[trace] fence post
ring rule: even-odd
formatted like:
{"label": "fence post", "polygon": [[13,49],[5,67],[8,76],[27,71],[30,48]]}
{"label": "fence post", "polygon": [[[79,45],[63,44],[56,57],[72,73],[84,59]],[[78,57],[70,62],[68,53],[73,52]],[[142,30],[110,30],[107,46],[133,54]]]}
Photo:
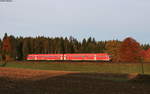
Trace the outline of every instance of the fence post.
{"label": "fence post", "polygon": [[142,72],[143,75],[144,73],[144,66],[143,62],[141,62]]}

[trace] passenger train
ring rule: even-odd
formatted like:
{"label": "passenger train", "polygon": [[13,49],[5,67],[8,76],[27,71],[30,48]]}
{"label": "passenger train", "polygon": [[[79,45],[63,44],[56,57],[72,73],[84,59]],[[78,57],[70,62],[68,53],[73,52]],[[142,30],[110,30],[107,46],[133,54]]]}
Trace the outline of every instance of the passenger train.
{"label": "passenger train", "polygon": [[81,54],[28,54],[27,56],[27,60],[35,60],[40,61],[40,60],[55,61],[110,61],[111,59],[109,55],[110,54],[104,53],[83,53]]}

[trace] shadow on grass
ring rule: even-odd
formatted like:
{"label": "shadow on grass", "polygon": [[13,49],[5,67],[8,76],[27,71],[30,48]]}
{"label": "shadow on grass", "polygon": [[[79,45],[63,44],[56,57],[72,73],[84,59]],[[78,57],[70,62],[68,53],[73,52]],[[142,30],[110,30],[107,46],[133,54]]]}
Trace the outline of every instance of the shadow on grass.
{"label": "shadow on grass", "polygon": [[[62,75],[53,77],[43,78],[36,80],[33,79],[35,78],[29,79],[14,79],[2,77],[0,77],[0,93],[3,94],[149,94],[150,90],[150,84],[145,83],[144,78],[142,78],[143,83],[140,83],[142,82],[137,80],[137,79],[141,79],[139,75],[133,75],[135,76],[130,78],[131,75],[123,74],[112,74],[92,73],[72,73],[70,74]],[[135,81],[136,79],[136,83],[134,83],[131,81]],[[148,81],[149,82],[150,78]]]}
{"label": "shadow on grass", "polygon": [[146,75],[138,74],[136,76],[131,79],[129,79],[130,82],[143,83],[145,83],[146,85],[146,83],[149,84],[150,84],[150,75]]}

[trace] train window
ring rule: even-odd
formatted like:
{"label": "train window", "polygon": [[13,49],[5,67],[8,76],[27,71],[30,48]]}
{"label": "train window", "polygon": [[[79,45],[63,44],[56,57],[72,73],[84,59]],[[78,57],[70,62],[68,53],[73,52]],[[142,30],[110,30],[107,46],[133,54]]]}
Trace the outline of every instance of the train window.
{"label": "train window", "polygon": [[72,57],[94,57],[92,56],[88,56],[84,55],[86,56],[69,56]]}
{"label": "train window", "polygon": [[92,56],[84,56],[87,57],[94,57]]}
{"label": "train window", "polygon": [[81,56],[70,56],[73,57],[83,57]]}
{"label": "train window", "polygon": [[45,56],[36,56],[41,58]]}
{"label": "train window", "polygon": [[27,56],[30,57],[36,57],[34,56]]}
{"label": "train window", "polygon": [[48,56],[41,56],[44,57],[50,57]]}
{"label": "train window", "polygon": [[99,57],[108,57],[106,56],[96,56]]}
{"label": "train window", "polygon": [[62,57],[60,56],[37,56],[40,57]]}

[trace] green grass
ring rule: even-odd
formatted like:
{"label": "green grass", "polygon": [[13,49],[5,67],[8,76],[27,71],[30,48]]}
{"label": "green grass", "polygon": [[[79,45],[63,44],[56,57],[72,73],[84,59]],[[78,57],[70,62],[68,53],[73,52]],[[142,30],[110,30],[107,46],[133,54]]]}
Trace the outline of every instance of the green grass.
{"label": "green grass", "polygon": [[[79,63],[74,63],[76,62],[71,63],[67,62],[69,63],[62,63],[58,62],[60,63],[54,62],[23,62],[19,61],[21,62],[8,62],[5,67],[23,68],[33,69],[42,70],[57,70],[70,71],[87,72],[92,72],[109,73],[138,73],[142,74],[142,68],[140,63],[131,63],[133,64],[127,63],[106,63],[108,62],[104,63],[84,63],[86,62],[82,63],[83,62]],[[145,63],[144,66],[144,74],[150,74],[150,63]]]}

